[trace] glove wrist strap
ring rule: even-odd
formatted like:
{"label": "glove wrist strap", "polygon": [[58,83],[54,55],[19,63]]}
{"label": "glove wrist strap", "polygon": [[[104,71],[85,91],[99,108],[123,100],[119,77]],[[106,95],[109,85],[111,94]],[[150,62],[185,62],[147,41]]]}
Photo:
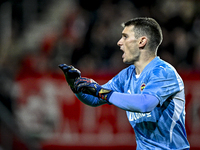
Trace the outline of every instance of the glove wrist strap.
{"label": "glove wrist strap", "polygon": [[112,90],[110,90],[102,88],[103,89],[99,89],[101,90],[99,91],[97,96],[102,99],[107,101],[108,103],[109,101],[109,99],[112,94],[114,91]]}

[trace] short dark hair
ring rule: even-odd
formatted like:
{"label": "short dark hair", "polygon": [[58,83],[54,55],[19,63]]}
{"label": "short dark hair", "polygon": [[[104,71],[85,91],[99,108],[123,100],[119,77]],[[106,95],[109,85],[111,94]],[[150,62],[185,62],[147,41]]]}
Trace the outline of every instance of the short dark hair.
{"label": "short dark hair", "polygon": [[139,17],[130,20],[122,24],[123,28],[124,27],[132,25],[134,26],[133,28],[134,34],[135,32],[135,37],[138,38],[142,36],[147,36],[148,39],[149,37],[149,48],[157,50],[158,47],[161,43],[163,39],[162,31],[160,26],[156,21],[155,19],[146,17]]}

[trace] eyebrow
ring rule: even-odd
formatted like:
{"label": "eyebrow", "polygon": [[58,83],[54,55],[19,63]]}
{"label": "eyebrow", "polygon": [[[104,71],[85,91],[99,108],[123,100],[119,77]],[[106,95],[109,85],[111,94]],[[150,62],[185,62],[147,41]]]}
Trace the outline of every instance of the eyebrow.
{"label": "eyebrow", "polygon": [[128,36],[128,34],[124,33],[122,33],[122,36]]}

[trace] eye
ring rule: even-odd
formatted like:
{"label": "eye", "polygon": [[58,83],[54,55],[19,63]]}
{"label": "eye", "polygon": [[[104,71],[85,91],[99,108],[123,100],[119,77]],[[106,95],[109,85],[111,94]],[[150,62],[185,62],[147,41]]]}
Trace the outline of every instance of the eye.
{"label": "eye", "polygon": [[128,37],[128,35],[124,34],[122,36],[123,39],[127,39]]}
{"label": "eye", "polygon": [[127,37],[128,36],[124,35],[123,38],[126,39]]}

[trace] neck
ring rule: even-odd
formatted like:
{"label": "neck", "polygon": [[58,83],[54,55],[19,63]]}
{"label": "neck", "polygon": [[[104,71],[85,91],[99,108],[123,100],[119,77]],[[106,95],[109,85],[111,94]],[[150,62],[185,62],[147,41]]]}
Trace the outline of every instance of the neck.
{"label": "neck", "polygon": [[138,75],[141,74],[141,73],[146,66],[157,56],[155,55],[151,56],[153,55],[147,55],[149,56],[142,54],[144,55],[140,55],[140,57],[138,61],[134,62],[134,65],[136,69],[134,70],[136,70],[136,74]]}

